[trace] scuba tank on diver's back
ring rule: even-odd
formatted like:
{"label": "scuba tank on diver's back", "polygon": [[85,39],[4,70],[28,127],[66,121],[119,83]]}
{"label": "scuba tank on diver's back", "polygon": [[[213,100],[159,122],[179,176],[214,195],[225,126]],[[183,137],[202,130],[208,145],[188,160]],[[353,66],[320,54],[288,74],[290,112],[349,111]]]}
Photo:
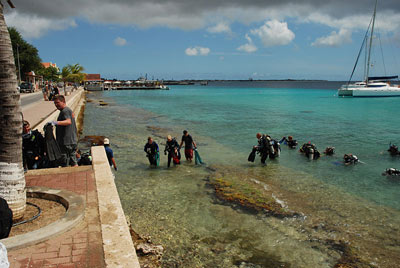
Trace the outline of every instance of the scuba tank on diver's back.
{"label": "scuba tank on diver's back", "polygon": [[319,159],[320,155],[319,151],[318,151],[316,146],[310,142],[303,144],[299,151],[305,155],[305,156],[311,160]]}

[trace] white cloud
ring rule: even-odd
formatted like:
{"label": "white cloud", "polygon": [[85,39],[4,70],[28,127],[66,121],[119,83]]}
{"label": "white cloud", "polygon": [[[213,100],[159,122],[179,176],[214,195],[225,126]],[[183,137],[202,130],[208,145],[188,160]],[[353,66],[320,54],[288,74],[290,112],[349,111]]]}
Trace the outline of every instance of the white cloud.
{"label": "white cloud", "polygon": [[346,29],[339,29],[341,30],[337,33],[336,31],[332,31],[330,35],[328,36],[318,38],[315,42],[312,43],[312,46],[316,46],[319,47],[324,46],[333,47],[337,47],[343,44],[347,43],[351,43],[351,31],[350,31]]}
{"label": "white cloud", "polygon": [[[208,0],[150,0],[120,0],[116,1],[102,0],[49,0],[19,1],[16,11],[10,11],[5,4],[6,21],[9,26],[14,26],[26,37],[35,38],[45,35],[48,31],[57,30],[63,30],[74,26],[76,17],[94,23],[129,26],[145,28],[159,26],[184,30],[205,29],[212,33],[231,33],[234,23],[240,23],[246,26],[266,20],[275,21],[283,21],[289,18],[298,23],[315,23],[328,26],[334,29],[365,30],[370,20],[373,9],[372,5],[366,5],[365,0],[337,0],[333,1],[307,0],[298,1],[290,0],[249,1],[237,0],[222,1]],[[397,0],[389,0],[380,2],[378,15],[379,23],[376,28],[391,32],[397,31],[400,27],[400,6]],[[280,46],[285,39],[279,35],[274,43],[267,33],[260,32],[268,46],[275,43]],[[286,28],[286,42],[290,42],[294,38],[294,34]],[[271,28],[271,25],[263,25],[267,28]],[[209,25],[216,25],[208,28]]]}
{"label": "white cloud", "polygon": [[210,53],[210,49],[208,48],[202,47],[196,46],[198,47],[194,47],[190,48],[190,47],[185,50],[185,54],[189,56],[198,56],[198,55],[202,56],[206,56]]}
{"label": "white cloud", "polygon": [[198,52],[199,51],[195,48],[188,48],[185,50],[185,54],[189,56],[197,56]]}
{"label": "white cloud", "polygon": [[205,56],[209,54],[210,53],[210,49],[208,48],[199,47],[198,50],[199,48],[200,54],[200,55],[204,55]]}
{"label": "white cloud", "polygon": [[114,41],[114,44],[117,46],[125,46],[127,44],[127,40],[121,37],[117,37]]}
{"label": "white cloud", "polygon": [[295,38],[295,34],[289,29],[286,22],[280,22],[276,20],[269,20],[271,21],[266,21],[264,25],[257,29],[250,30],[252,34],[258,36],[266,47],[274,46],[287,45]]}
{"label": "white cloud", "polygon": [[257,48],[253,43],[252,39],[250,38],[248,34],[246,34],[245,37],[248,41],[249,42],[237,48],[237,50],[242,51],[249,53],[253,53],[253,52],[257,51]]}
{"label": "white cloud", "polygon": [[28,15],[22,16],[16,12],[11,12],[5,16],[6,21],[8,26],[12,26],[16,28],[21,34],[25,38],[38,38],[44,35],[49,31],[56,30],[64,30],[68,28],[77,26],[75,20],[71,19],[51,19],[43,17],[39,17],[35,15]]}
{"label": "white cloud", "polygon": [[231,28],[230,27],[227,23],[223,22],[220,22],[214,26],[207,28],[207,31],[211,33],[223,33],[232,34]]}

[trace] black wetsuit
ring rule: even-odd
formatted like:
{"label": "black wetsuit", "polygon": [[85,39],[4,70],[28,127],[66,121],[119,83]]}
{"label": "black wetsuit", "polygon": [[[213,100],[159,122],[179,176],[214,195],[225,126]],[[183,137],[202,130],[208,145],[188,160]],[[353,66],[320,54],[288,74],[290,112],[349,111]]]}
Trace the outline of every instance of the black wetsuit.
{"label": "black wetsuit", "polygon": [[175,138],[170,141],[167,140],[164,152],[165,154],[168,153],[168,167],[170,167],[171,159],[174,157],[178,157],[179,160],[180,158],[180,156],[179,145]]}
{"label": "black wetsuit", "polygon": [[257,152],[260,154],[261,158],[261,162],[262,164],[266,164],[266,160],[269,154],[270,149],[269,148],[269,141],[268,141],[266,136],[265,135],[261,135],[263,136],[258,140],[258,145],[256,148]]}
{"label": "black wetsuit", "polygon": [[23,157],[24,163],[28,169],[34,169],[41,168],[44,154],[44,139],[41,133],[37,130],[33,130],[26,134],[23,134]]}
{"label": "black wetsuit", "polygon": [[156,155],[159,150],[159,148],[156,142],[153,141],[152,144],[146,143],[146,145],[144,147],[144,151],[146,152],[146,156],[148,157],[150,165],[152,165],[157,166],[157,162]]}
{"label": "black wetsuit", "polygon": [[315,145],[310,143],[305,143],[307,144],[303,144],[301,150],[300,148],[300,152],[304,153],[308,159],[311,156],[309,155],[313,155],[313,159],[316,159],[320,157],[320,154]]}
{"label": "black wetsuit", "polygon": [[297,141],[292,139],[290,140],[285,137],[283,137],[279,143],[282,144],[282,142],[286,142],[286,144],[287,144],[289,148],[294,149],[295,149],[298,143],[297,142]]}

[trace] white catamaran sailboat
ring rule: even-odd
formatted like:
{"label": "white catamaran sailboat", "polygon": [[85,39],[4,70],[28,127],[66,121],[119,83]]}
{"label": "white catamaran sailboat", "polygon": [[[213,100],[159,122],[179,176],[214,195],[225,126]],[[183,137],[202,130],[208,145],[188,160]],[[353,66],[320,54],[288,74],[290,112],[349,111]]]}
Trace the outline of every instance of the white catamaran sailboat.
{"label": "white catamaran sailboat", "polygon": [[389,76],[369,77],[369,69],[370,65],[371,51],[375,22],[377,4],[377,0],[376,0],[374,12],[371,23],[372,24],[369,42],[368,57],[366,64],[366,71],[365,80],[361,82],[350,84],[350,81],[353,75],[357,65],[363,47],[367,45],[367,36],[369,31],[369,27],[365,36],[352,73],[349,82],[341,87],[338,91],[338,97],[385,97],[400,96],[400,85],[391,83],[391,80],[398,78],[398,76]]}

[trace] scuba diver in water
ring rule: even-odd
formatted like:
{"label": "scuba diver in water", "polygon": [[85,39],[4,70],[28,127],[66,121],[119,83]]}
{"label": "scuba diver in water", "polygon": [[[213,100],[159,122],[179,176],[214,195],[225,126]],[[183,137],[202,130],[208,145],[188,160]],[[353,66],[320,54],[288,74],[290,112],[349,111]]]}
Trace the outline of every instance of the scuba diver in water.
{"label": "scuba diver in water", "polygon": [[320,156],[320,152],[318,151],[316,146],[310,142],[303,144],[299,151],[305,155],[305,156],[311,160],[314,160],[319,158]]}
{"label": "scuba diver in water", "polygon": [[359,162],[359,160],[357,156],[352,154],[345,154],[343,158],[344,160],[344,164],[347,165],[355,164]]}
{"label": "scuba diver in water", "polygon": [[329,146],[331,147],[326,147],[325,151],[324,152],[325,155],[333,155],[335,152],[335,147]]}
{"label": "scuba diver in water", "polygon": [[392,168],[388,168],[390,169],[386,169],[385,172],[382,173],[383,176],[400,176],[400,170],[398,169]]}
{"label": "scuba diver in water", "polygon": [[257,133],[256,136],[258,140],[258,145],[254,146],[253,145],[253,149],[248,158],[248,161],[253,162],[254,162],[256,153],[259,153],[261,158],[261,163],[266,166],[266,160],[268,156],[269,156],[272,151],[273,154],[274,149],[271,143],[271,139],[270,137],[266,135],[262,135],[261,133]]}
{"label": "scuba diver in water", "polygon": [[180,160],[181,156],[179,149],[179,145],[175,138],[172,138],[169,134],[167,137],[167,140],[164,152],[165,156],[168,152],[168,167],[170,167],[171,161],[172,158],[174,165],[180,164]]}
{"label": "scuba diver in water", "polygon": [[150,165],[156,166],[158,165],[159,153],[159,148],[156,142],[154,141],[153,141],[152,137],[148,137],[148,141],[144,147],[144,151],[146,152],[146,156],[148,157]]}
{"label": "scuba diver in water", "polygon": [[292,136],[288,136],[288,138],[284,137],[279,141],[280,144],[285,143],[283,144],[289,145],[287,146],[291,149],[295,149],[298,144],[296,140],[294,140]]}
{"label": "scuba diver in water", "polygon": [[393,144],[390,144],[390,148],[388,150],[392,156],[400,155],[400,153],[397,146]]}
{"label": "scuba diver in water", "polygon": [[267,140],[269,143],[270,150],[269,151],[269,157],[270,159],[274,159],[280,156],[280,150],[281,152],[280,144],[281,143],[267,135]]}

